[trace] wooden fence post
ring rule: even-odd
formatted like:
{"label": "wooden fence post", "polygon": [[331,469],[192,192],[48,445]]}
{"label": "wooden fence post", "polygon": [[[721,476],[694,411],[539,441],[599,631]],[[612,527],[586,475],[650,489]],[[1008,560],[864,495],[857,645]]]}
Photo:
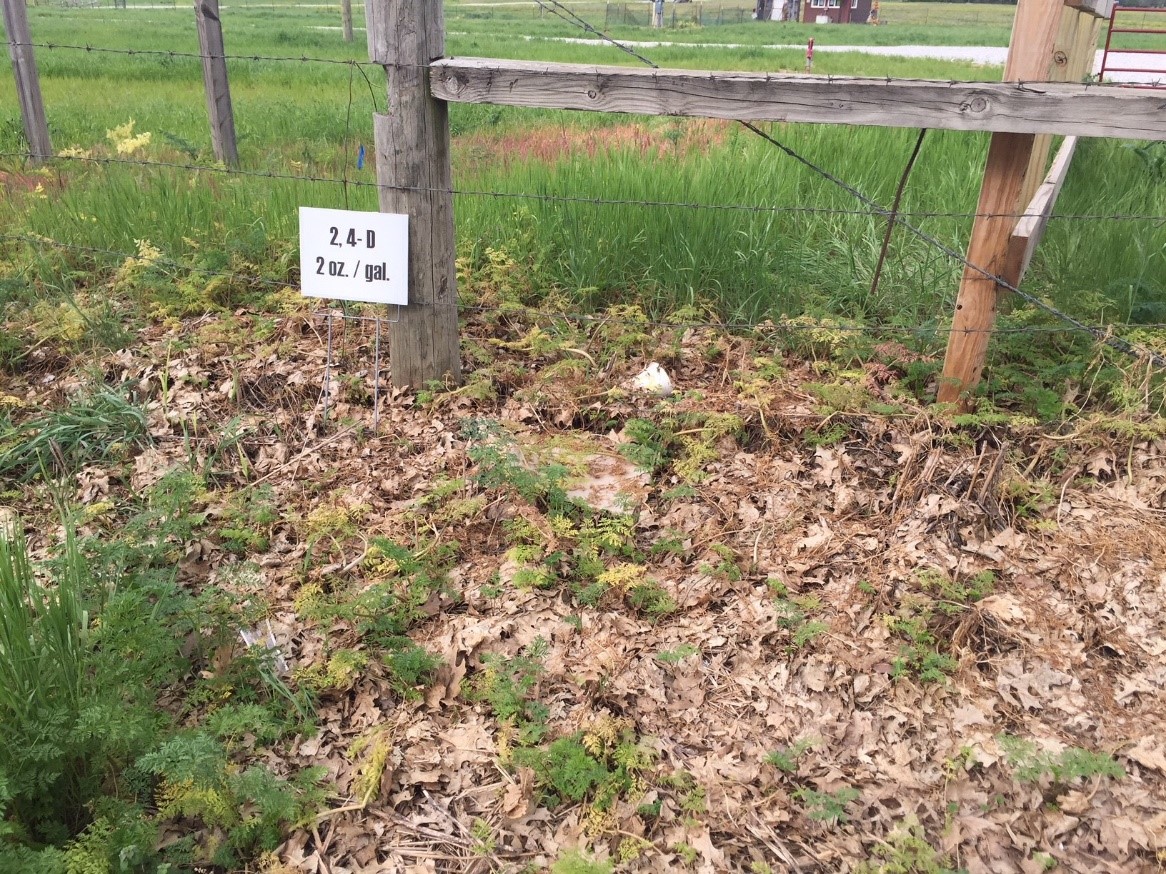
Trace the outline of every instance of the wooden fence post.
{"label": "wooden fence post", "polygon": [[341,0],[341,11],[343,38],[345,42],[353,42],[352,0]]}
{"label": "wooden fence post", "polygon": [[194,0],[202,66],[213,148],[216,159],[230,167],[238,166],[238,157],[232,104],[228,79],[218,0]]}
{"label": "wooden fence post", "polygon": [[53,151],[47,123],[27,18],[26,0],[2,0],[4,21],[8,39],[8,46],[22,115],[24,130],[32,160],[38,162],[53,156]]}
{"label": "wooden fence post", "polygon": [[429,64],[444,54],[444,26],[441,0],[366,0],[366,23],[371,61],[385,66],[388,77],[388,114],[375,116],[376,167],[381,211],[409,215],[408,269],[409,301],[390,328],[390,364],[393,385],[421,387],[428,381],[446,379],[458,383],[461,379],[456,282],[448,103],[431,97]]}
{"label": "wooden fence post", "polygon": [[[991,139],[984,176],[966,257],[970,263],[997,275],[1006,270],[1011,233],[1016,223],[1015,214],[1024,207],[1020,200],[1033,153],[1035,138],[1034,134],[994,133]],[[995,322],[999,290],[996,281],[970,266],[964,268],[937,398],[940,403],[967,402],[967,394],[976,388],[983,370],[989,338]],[[1047,80],[1065,0],[1018,0],[1004,76],[1005,81],[1042,81]]]}
{"label": "wooden fence post", "polygon": [[[1092,70],[1101,20],[1091,13],[1070,7],[1062,11],[1058,33],[1055,39],[1046,80],[1054,82],[1079,82]],[[1019,204],[1022,208],[1031,200],[1043,179],[1051,151],[1052,135],[1038,134],[1035,141],[1029,169],[1022,189]],[[1009,281],[1016,282],[1010,276]]]}

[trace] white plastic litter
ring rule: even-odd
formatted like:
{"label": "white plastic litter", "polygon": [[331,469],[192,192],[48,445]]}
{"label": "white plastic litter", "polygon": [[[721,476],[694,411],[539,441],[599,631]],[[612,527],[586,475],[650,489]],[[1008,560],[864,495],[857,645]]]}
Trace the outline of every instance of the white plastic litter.
{"label": "white plastic litter", "polygon": [[270,620],[266,624],[266,633],[265,637],[258,628],[250,630],[240,629],[239,633],[243,642],[248,648],[255,647],[261,647],[266,651],[271,660],[271,664],[277,674],[282,676],[288,673],[289,667],[281,651],[270,624]]}
{"label": "white plastic litter", "polygon": [[637,389],[648,392],[659,397],[666,397],[672,394],[673,384],[667,372],[656,362],[651,362],[646,368],[634,377],[633,386]]}

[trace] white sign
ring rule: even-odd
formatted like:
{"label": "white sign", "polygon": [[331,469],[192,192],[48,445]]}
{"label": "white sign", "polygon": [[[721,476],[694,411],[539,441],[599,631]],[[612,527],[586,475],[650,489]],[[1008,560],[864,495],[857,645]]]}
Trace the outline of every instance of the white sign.
{"label": "white sign", "polygon": [[408,303],[408,216],[401,214],[299,207],[301,290],[304,296],[355,301],[404,305]]}

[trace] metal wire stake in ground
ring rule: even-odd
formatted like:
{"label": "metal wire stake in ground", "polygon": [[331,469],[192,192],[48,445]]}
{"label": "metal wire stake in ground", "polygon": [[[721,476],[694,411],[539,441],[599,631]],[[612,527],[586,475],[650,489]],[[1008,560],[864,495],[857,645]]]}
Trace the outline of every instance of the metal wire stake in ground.
{"label": "metal wire stake in ground", "polygon": [[924,127],[919,132],[914,148],[904,168],[891,207],[891,214],[888,218],[887,225],[873,277],[869,294],[872,299],[877,293],[885,260],[895,225],[907,181],[921,149],[927,131]]}
{"label": "metal wire stake in ground", "polygon": [[326,315],[327,329],[327,342],[326,361],[323,379],[322,393],[323,409],[322,424],[326,425],[328,418],[330,394],[330,375],[333,352],[333,314],[330,308]]}
{"label": "metal wire stake in ground", "polygon": [[373,421],[374,435],[379,436],[379,392],[381,369],[380,358],[381,322],[379,315],[375,320],[374,363],[374,404]]}

